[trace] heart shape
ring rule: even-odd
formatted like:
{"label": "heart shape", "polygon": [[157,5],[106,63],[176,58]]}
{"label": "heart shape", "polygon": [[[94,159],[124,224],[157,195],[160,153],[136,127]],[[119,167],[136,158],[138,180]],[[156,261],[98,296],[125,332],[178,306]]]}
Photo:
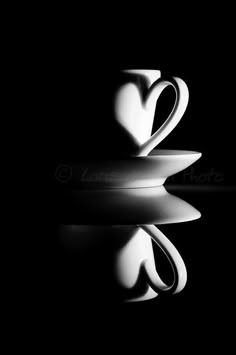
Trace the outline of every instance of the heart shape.
{"label": "heart shape", "polygon": [[136,85],[132,83],[129,83],[122,86],[117,93],[115,99],[115,112],[116,118],[120,125],[127,130],[132,137],[137,141],[138,145],[144,144],[151,135],[152,128],[155,111],[155,106],[151,107],[146,105],[143,98],[140,93]]}

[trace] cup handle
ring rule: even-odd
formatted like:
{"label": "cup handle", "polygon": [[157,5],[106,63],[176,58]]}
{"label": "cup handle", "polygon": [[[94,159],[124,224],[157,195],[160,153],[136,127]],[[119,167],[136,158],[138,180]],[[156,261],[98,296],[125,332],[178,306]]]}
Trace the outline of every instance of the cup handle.
{"label": "cup handle", "polygon": [[163,80],[155,82],[150,89],[148,93],[147,97],[145,101],[145,108],[148,110],[152,110],[155,108],[157,100],[162,92],[167,86],[171,85],[175,90],[176,94],[176,98],[174,106],[170,114],[166,120],[158,130],[144,143],[139,147],[136,153],[137,156],[145,156],[159,144],[176,126],[182,117],[187,107],[189,98],[189,93],[188,88],[185,82],[179,78],[175,77],[170,80]]}
{"label": "cup handle", "polygon": [[174,275],[174,280],[172,284],[168,286],[161,279],[151,261],[147,259],[143,261],[143,265],[142,265],[148,279],[148,282],[155,292],[160,293],[171,293],[173,294],[178,293],[185,287],[187,279],[187,271],[183,260],[179,253],[172,243],[168,239],[160,230],[153,225],[139,225],[145,232],[149,234],[156,244],[160,247],[167,257],[172,267]]}

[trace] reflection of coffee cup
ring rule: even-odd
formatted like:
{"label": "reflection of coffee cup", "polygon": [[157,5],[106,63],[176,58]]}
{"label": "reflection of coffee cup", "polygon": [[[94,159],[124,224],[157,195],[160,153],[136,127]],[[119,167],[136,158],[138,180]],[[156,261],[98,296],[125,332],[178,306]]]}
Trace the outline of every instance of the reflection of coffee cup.
{"label": "reflection of coffee cup", "polygon": [[[154,297],[159,293],[176,293],[181,291],[185,285],[187,276],[184,262],[176,249],[170,241],[154,226],[90,226],[62,225],[60,228],[60,235],[62,244],[73,251],[80,253],[81,258],[77,258],[80,267],[79,274],[83,273],[83,279],[87,285],[81,285],[81,292],[86,288],[86,292],[93,293],[95,298],[106,297],[119,298],[131,301],[149,299]],[[151,238],[159,245],[166,255],[172,267],[174,275],[174,283],[170,286],[166,286],[161,280],[156,270],[156,265],[152,247]],[[78,277],[78,282],[82,279]],[[100,285],[97,290],[98,283]]]}

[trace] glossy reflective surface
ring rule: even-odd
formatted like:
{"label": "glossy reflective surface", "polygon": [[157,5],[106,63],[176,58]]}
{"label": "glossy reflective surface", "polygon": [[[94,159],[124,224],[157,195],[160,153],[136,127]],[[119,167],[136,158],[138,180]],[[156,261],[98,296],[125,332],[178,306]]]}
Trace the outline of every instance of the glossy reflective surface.
{"label": "glossy reflective surface", "polygon": [[[201,218],[180,223],[155,224],[153,219],[161,216],[154,216],[155,208],[150,210],[153,214],[149,221],[170,240],[180,253],[186,266],[188,277],[186,285],[182,292],[171,296],[159,295],[147,301],[131,303],[124,303],[119,300],[123,295],[117,293],[117,286],[113,281],[113,270],[106,267],[113,261],[110,251],[114,242],[109,233],[101,235],[110,243],[108,247],[100,250],[103,254],[97,252],[99,245],[95,248],[93,246],[99,239],[85,237],[75,241],[79,243],[79,248],[74,248],[62,243],[59,233],[60,224],[76,226],[75,220],[64,223],[59,214],[52,224],[52,218],[43,225],[39,236],[37,224],[31,231],[31,240],[26,250],[30,260],[21,260],[25,265],[25,272],[20,274],[20,281],[11,297],[12,304],[17,303],[24,313],[26,309],[31,316],[48,330],[59,328],[64,331],[69,328],[80,329],[76,336],[80,339],[80,334],[87,334],[89,339],[94,338],[96,333],[103,344],[109,336],[114,340],[111,349],[117,348],[118,343],[123,350],[125,339],[138,348],[140,342],[147,344],[154,350],[160,337],[165,340],[165,347],[170,336],[183,340],[188,348],[186,335],[198,340],[199,334],[206,339],[214,341],[211,330],[220,336],[222,327],[226,328],[232,318],[235,307],[233,287],[234,283],[234,228],[235,212],[233,207],[236,199],[235,189],[215,186],[170,186],[166,185],[163,194],[167,191],[172,196],[188,203],[201,213]],[[173,274],[170,265],[159,248],[153,245],[153,251],[158,271],[166,285],[172,283]],[[110,223],[117,229],[135,225],[131,223],[123,225],[121,220],[118,228],[116,223]],[[109,218],[105,219],[100,227],[109,228]],[[143,214],[148,208],[147,201],[143,206]],[[92,200],[94,211],[96,210],[96,200]],[[139,290],[146,290],[141,282]],[[171,212],[174,217],[174,210],[179,214],[178,207]],[[82,225],[89,225],[89,219]],[[68,208],[68,204],[64,204],[64,209]],[[71,327],[76,322],[77,328]],[[56,215],[55,209],[51,212]],[[173,347],[177,346],[175,341]]]}
{"label": "glossy reflective surface", "polygon": [[[95,218],[97,223],[101,216],[103,221],[102,225],[107,225],[110,218],[113,225],[121,224],[126,219],[127,225],[138,223],[137,216],[143,217],[142,223],[155,224],[164,233],[180,252],[188,272],[188,281],[184,290],[179,294],[167,299],[158,297],[155,301],[148,301],[141,309],[147,309],[155,313],[155,309],[160,311],[158,304],[163,305],[175,313],[185,304],[190,313],[194,311],[193,305],[198,305],[204,312],[212,314],[214,307],[210,305],[213,300],[219,300],[226,297],[226,293],[216,292],[219,277],[230,282],[230,268],[231,260],[228,256],[228,243],[234,240],[231,227],[232,223],[233,211],[230,207],[235,197],[235,191],[229,189],[205,188],[183,188],[167,186],[160,190],[126,191],[132,193],[130,200],[126,199],[129,213],[125,213],[125,205],[124,201],[117,191],[113,202],[115,218],[112,219],[112,209],[108,202],[109,198],[104,198],[103,210],[98,196],[94,201],[90,216]],[[56,238],[52,246],[54,252],[49,256],[56,262],[57,276],[61,275],[60,282],[67,296],[70,294],[80,300],[77,306],[84,304],[90,306],[95,306],[98,301],[104,300],[104,306],[108,307],[114,301],[110,298],[112,285],[103,285],[104,289],[101,288],[101,280],[95,280],[98,286],[91,289],[96,289],[105,294],[109,294],[109,298],[103,297],[99,298],[97,291],[87,294],[85,289],[83,289],[84,279],[82,268],[87,257],[86,252],[78,258],[75,252],[69,253]],[[156,247],[153,252],[158,255],[159,265],[159,270],[166,281],[171,282],[169,270],[164,259],[163,260]],[[102,267],[95,248],[90,247],[91,253],[89,258]],[[190,212],[188,217],[189,223],[172,223],[184,221],[181,209],[176,207],[183,204],[186,215]],[[97,243],[97,239],[85,237],[76,242],[86,244]],[[80,208],[77,218],[89,224],[89,215],[86,219]],[[164,204],[168,201],[179,201],[175,208],[171,209],[171,203]],[[71,220],[67,225],[73,225],[69,228],[76,228],[76,220]],[[152,198],[155,193],[159,194],[160,201],[165,201],[159,205],[158,199]],[[202,218],[191,221],[191,214],[197,218],[201,217],[199,211],[201,211]],[[132,205],[136,210],[132,218],[131,209]],[[86,208],[86,200],[81,199],[82,205]],[[100,224],[94,223],[90,217],[90,224]],[[137,202],[132,204],[132,197]],[[172,216],[167,217],[168,210]],[[107,202],[110,209],[105,207]],[[145,195],[152,191],[153,194]],[[142,199],[143,203],[137,203]],[[166,191],[170,190],[171,194]],[[161,222],[167,223],[162,225]],[[83,291],[81,294],[81,286]],[[57,289],[53,288],[53,292]]]}
{"label": "glossy reflective surface", "polygon": [[[97,299],[106,297],[112,302],[119,300],[133,300],[137,301],[150,299],[164,292],[172,293],[179,292],[185,287],[187,276],[186,267],[177,247],[168,240],[168,235],[164,235],[157,225],[185,222],[198,219],[201,215],[199,211],[186,201],[168,192],[165,186],[133,189],[97,189],[83,190],[66,188],[59,198],[58,231],[62,249],[67,253],[77,255],[77,274],[83,277],[83,281],[86,291],[83,296],[94,294],[94,278],[104,285],[93,295]],[[160,249],[157,259],[153,254],[151,238],[156,242]],[[166,266],[159,277],[159,258]],[[126,283],[128,279],[134,281]],[[142,284],[144,288],[139,289]],[[82,296],[78,292],[78,297]]]}

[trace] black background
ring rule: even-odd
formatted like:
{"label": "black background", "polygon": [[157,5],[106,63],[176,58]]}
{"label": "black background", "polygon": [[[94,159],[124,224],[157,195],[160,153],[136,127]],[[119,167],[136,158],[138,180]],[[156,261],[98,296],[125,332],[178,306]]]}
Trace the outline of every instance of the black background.
{"label": "black background", "polygon": [[[181,122],[171,134],[160,144],[160,148],[197,150],[204,153],[200,163],[203,173],[212,168],[224,175],[226,185],[234,182],[234,172],[232,168],[234,131],[233,126],[234,82],[235,78],[233,44],[233,36],[227,22],[222,26],[214,19],[210,19],[201,17],[191,24],[191,19],[180,21],[179,28],[174,25],[158,32],[158,28],[153,23],[146,28],[147,22],[136,28],[128,27],[116,28],[117,24],[113,24],[114,32],[108,37],[108,26],[86,32],[86,36],[82,35],[83,28],[76,32],[72,30],[44,33],[44,37],[40,36],[32,55],[34,64],[32,78],[36,87],[36,113],[37,126],[34,138],[39,139],[39,154],[44,156],[46,164],[48,158],[56,164],[90,154],[98,159],[109,151],[109,146],[113,144],[120,150],[121,141],[118,132],[111,125],[109,120],[111,113],[111,94],[119,69],[132,68],[141,68],[160,69],[164,77],[178,76],[186,82],[189,88],[190,98],[188,107]],[[159,117],[166,117],[165,104],[161,105],[162,101],[167,103],[171,100],[173,93],[167,89],[157,107]],[[161,119],[155,121],[154,127],[158,126]]]}
{"label": "black background", "polygon": [[[87,14],[82,22],[82,13],[67,25],[62,18],[50,17],[46,25],[42,20],[34,33],[27,28],[26,52],[24,45],[19,49],[29,73],[27,95],[31,146],[35,148],[30,159],[36,169],[36,174],[32,174],[36,203],[36,208],[32,211],[37,221],[32,230],[33,237],[25,248],[28,258],[23,260],[25,275],[19,282],[20,295],[18,301],[21,313],[23,303],[30,324],[43,324],[44,331],[50,339],[52,330],[65,335],[68,331],[78,339],[79,344],[101,345],[112,350],[116,348],[122,350],[127,339],[131,350],[136,350],[142,344],[144,349],[164,347],[185,348],[190,353],[196,348],[202,350],[206,343],[210,347],[219,343],[227,344],[230,333],[229,321],[233,314],[232,263],[228,255],[233,238],[233,211],[230,206],[235,204],[232,185],[235,185],[234,151],[234,90],[235,71],[233,27],[229,13],[200,10],[197,14],[194,8],[181,16],[174,13],[157,11],[157,5],[145,13],[124,15],[124,8],[119,15],[114,8],[106,17],[97,16],[96,21]],[[119,305],[105,299],[81,296],[79,283],[77,293],[71,294],[68,280],[76,280],[76,272],[68,274],[72,264],[69,258],[61,264],[62,251],[58,249],[56,236],[54,232],[55,222],[59,222],[54,202],[53,185],[55,181],[55,170],[58,164],[82,157],[89,151],[88,135],[108,137],[98,122],[108,119],[110,113],[108,108],[110,97],[106,82],[112,87],[112,78],[116,76],[117,70],[126,68],[142,68],[159,69],[167,76],[177,76],[183,79],[189,87],[190,101],[183,119],[172,133],[160,144],[160,148],[195,150],[203,153],[203,157],[196,164],[196,176],[213,170],[224,175],[220,185],[213,178],[202,193],[198,189],[190,195],[184,191],[176,193],[191,203],[202,212],[202,220],[160,228],[179,249],[187,266],[189,278],[186,290],[175,296],[132,305]],[[105,138],[94,143],[93,151],[98,160],[108,145]],[[160,112],[165,117],[164,103],[171,99],[172,92],[167,89]],[[98,283],[94,294],[100,292]],[[206,192],[211,187],[217,191]],[[184,181],[180,176],[176,181]],[[87,94],[92,91],[92,98]]]}

